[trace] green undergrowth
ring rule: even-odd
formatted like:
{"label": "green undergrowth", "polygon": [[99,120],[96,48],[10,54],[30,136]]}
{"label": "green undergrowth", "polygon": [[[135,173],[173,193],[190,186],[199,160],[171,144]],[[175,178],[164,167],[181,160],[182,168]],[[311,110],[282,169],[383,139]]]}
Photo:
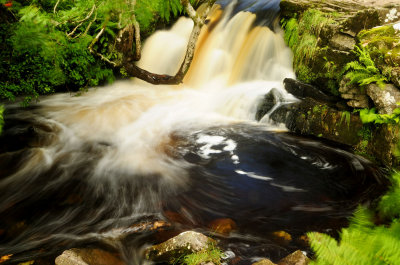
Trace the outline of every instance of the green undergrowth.
{"label": "green undergrowth", "polygon": [[[120,60],[116,47],[116,38],[119,31],[132,23],[132,14],[134,13],[140,26],[142,36],[147,36],[153,32],[159,24],[167,24],[170,20],[183,12],[183,8],[179,0],[137,0],[135,8],[131,5],[131,1],[119,0],[68,0],[60,1],[52,0],[32,1],[14,0],[10,7],[0,9],[0,99],[13,100],[22,96],[24,106],[41,95],[57,92],[85,90],[90,87],[112,82],[120,73],[96,56],[89,52],[89,46],[103,28],[104,30],[98,41],[93,45],[93,49],[109,60]],[[5,4],[6,0],[0,0],[1,5]]]}
{"label": "green undergrowth", "polygon": [[[376,212],[360,206],[351,218],[349,227],[342,229],[339,241],[327,235],[313,232],[308,234],[311,241],[311,245],[316,254],[316,259],[310,264],[321,265],[329,264],[334,265],[361,265],[400,264],[400,173],[397,172],[392,175],[392,185],[388,193],[382,197],[376,210]],[[378,225],[374,223],[376,214],[379,214],[381,220],[388,220],[385,225]]]}
{"label": "green undergrowth", "polygon": [[[334,20],[334,14],[325,13],[315,9],[309,9],[299,17],[281,20],[282,27],[284,30],[284,38],[286,43],[292,50],[294,54],[294,66],[298,79],[304,82],[311,83],[317,79],[320,78],[332,79],[335,74],[335,67],[334,63],[329,61],[326,56],[322,56],[326,51],[318,46],[322,35],[322,31],[326,25],[338,23]],[[324,61],[322,68],[317,71],[314,69],[316,66],[316,57],[321,57],[320,59]],[[337,82],[328,82],[330,89],[333,94],[337,94]]]}
{"label": "green undergrowth", "polygon": [[373,109],[365,109],[357,110],[360,114],[361,121],[364,123],[383,124],[399,124],[400,122],[400,108],[394,109],[392,113],[393,114],[382,114],[376,113],[376,108],[371,108]]}
{"label": "green undergrowth", "polygon": [[345,75],[350,81],[351,84],[357,84],[362,87],[371,83],[375,83],[381,87],[385,87],[385,82],[389,81],[385,76],[381,74],[380,70],[376,67],[374,62],[371,57],[367,48],[355,46],[355,51],[358,57],[358,61],[353,61],[347,64],[344,69]]}

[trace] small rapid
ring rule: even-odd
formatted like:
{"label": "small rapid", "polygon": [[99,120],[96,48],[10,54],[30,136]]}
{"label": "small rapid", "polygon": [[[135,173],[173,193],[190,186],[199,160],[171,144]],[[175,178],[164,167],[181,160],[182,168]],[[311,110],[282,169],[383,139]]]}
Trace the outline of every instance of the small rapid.
{"label": "small rapid", "polygon": [[[283,125],[269,123],[268,118],[259,123],[255,119],[258,104],[271,89],[277,89],[282,96],[284,104],[299,100],[284,90],[282,82],[285,77],[294,78],[290,50],[284,43],[280,29],[257,25],[257,15],[247,12],[238,12],[232,4],[222,9],[218,6],[214,7],[199,38],[194,59],[183,84],[176,86],[153,86],[138,80],[119,81],[106,87],[93,88],[79,96],[60,94],[41,98],[40,102],[24,109],[16,105],[7,105],[4,131],[0,139],[0,255],[13,254],[13,263],[39,257],[56,255],[68,248],[91,245],[104,246],[118,251],[127,264],[143,264],[142,251],[144,246],[158,241],[155,232],[125,236],[126,229],[138,223],[155,220],[164,220],[173,224],[175,230],[197,229],[209,233],[209,223],[220,218],[231,218],[237,225],[237,230],[230,236],[222,236],[220,240],[246,263],[254,257],[268,255],[277,259],[300,247],[294,243],[287,246],[281,246],[271,241],[270,234],[276,231],[285,230],[299,237],[307,231],[321,231],[341,227],[359,202],[367,199],[368,192],[377,184],[375,180],[376,168],[366,160],[348,152],[315,140],[303,138],[286,133]],[[180,18],[170,30],[157,32],[146,41],[139,66],[156,73],[173,74],[180,66],[193,24],[189,18]]]}

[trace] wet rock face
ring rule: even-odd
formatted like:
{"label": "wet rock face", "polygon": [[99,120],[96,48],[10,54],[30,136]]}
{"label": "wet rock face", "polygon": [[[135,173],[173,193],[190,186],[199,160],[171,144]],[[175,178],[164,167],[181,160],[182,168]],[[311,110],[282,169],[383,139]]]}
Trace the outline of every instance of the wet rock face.
{"label": "wet rock face", "polygon": [[335,98],[327,95],[314,86],[310,85],[294,79],[289,78],[285,78],[283,82],[284,82],[284,86],[287,92],[288,92],[297,97],[301,99],[310,98],[312,98],[319,101],[326,102],[334,102]]}
{"label": "wet rock face", "polygon": [[200,233],[192,231],[188,231],[182,233],[177,236],[170,239],[160,244],[150,247],[145,251],[145,255],[146,259],[151,260],[157,262],[166,262],[173,263],[183,256],[193,253],[199,252],[205,250],[209,248],[211,244],[215,244],[214,240]]}
{"label": "wet rock face", "polygon": [[257,109],[256,115],[256,119],[259,121],[262,117],[273,109],[275,105],[279,104],[278,103],[283,101],[283,97],[280,93],[276,88],[272,88],[264,97],[264,98],[258,106]]}
{"label": "wet rock face", "polygon": [[350,80],[344,77],[340,83],[340,86],[339,91],[342,98],[347,100],[347,105],[354,108],[367,108],[371,107],[370,100],[367,94],[366,89],[361,89],[358,85],[352,84],[350,84]]}
{"label": "wet rock face", "polygon": [[[397,131],[400,125],[362,125],[358,114],[353,113],[353,109],[376,108],[380,114],[391,114],[394,109],[399,107],[400,97],[400,1],[382,1],[366,0],[362,1],[342,0],[329,0],[325,1],[311,0],[282,0],[280,5],[285,33],[285,39],[294,52],[294,67],[298,79],[314,86],[319,90],[329,94],[337,95],[346,101],[327,102],[317,93],[313,92],[297,97],[306,98],[303,102],[292,105],[284,105],[270,114],[270,118],[275,121],[284,122],[291,131],[307,135],[313,135],[349,145],[356,150],[379,163],[390,166],[399,166],[397,156],[400,137],[393,135],[393,131]],[[314,38],[313,45],[309,45],[310,49],[305,50],[301,48]],[[343,76],[353,70],[353,81]],[[382,88],[374,83],[382,81],[386,82]],[[350,63],[358,66],[348,69],[344,68]],[[372,82],[364,87],[358,84]],[[303,87],[292,82],[296,88]],[[292,43],[301,43],[298,47]],[[286,87],[289,92],[292,87]],[[343,109],[349,112],[338,111]],[[348,121],[346,126],[343,120]],[[305,56],[310,56],[304,61]]]}
{"label": "wet rock face", "polygon": [[359,132],[363,126],[359,116],[345,111],[339,111],[322,103],[310,98],[306,98],[301,102],[283,106],[270,115],[270,119],[277,123],[285,123],[286,126],[290,131],[304,135],[310,135],[327,139],[346,145],[356,145],[360,140]]}

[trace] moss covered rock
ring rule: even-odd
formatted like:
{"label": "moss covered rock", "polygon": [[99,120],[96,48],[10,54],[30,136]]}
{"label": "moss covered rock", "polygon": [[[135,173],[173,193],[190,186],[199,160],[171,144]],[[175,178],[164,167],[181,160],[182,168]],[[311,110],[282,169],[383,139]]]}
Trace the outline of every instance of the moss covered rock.
{"label": "moss covered rock", "polygon": [[294,53],[293,65],[298,79],[304,82],[316,86],[320,91],[344,98],[348,107],[336,108],[341,105],[339,97],[335,105],[319,98],[307,99],[299,103],[283,106],[270,115],[271,119],[285,123],[290,130],[301,134],[317,136],[352,146],[356,151],[385,165],[400,166],[397,158],[399,137],[396,123],[379,125],[371,123],[367,125],[363,124],[359,116],[354,110],[362,108],[376,108],[381,114],[388,115],[396,108],[400,98],[400,2],[396,1],[390,2],[367,1],[333,0],[320,1],[314,0],[282,0],[280,5],[281,9],[281,21],[285,34],[285,40]]}
{"label": "moss covered rock", "polygon": [[152,246],[145,250],[145,255],[146,259],[151,260],[157,262],[162,262],[175,263],[181,258],[186,255],[206,250],[210,247],[215,244],[214,240],[200,233],[192,231],[186,231],[160,244]]}

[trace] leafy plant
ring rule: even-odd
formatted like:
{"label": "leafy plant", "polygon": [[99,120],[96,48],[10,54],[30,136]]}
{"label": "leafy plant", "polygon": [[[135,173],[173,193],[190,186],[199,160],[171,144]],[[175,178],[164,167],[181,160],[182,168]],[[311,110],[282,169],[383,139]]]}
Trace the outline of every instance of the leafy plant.
{"label": "leafy plant", "polygon": [[141,30],[146,36],[155,30],[158,21],[162,20],[169,22],[172,17],[182,13],[183,9],[180,0],[137,0],[133,7],[133,1],[119,0],[74,0],[56,1],[52,0],[34,1],[14,1],[10,11],[16,16],[16,21],[0,23],[0,98],[14,100],[19,96],[24,96],[23,105],[27,104],[41,95],[60,91],[81,90],[107,82],[112,82],[115,78],[112,67],[90,52],[88,48],[103,28],[104,32],[94,44],[92,48],[108,60],[118,60],[120,55],[116,50],[116,40],[118,32],[133,21],[135,14]]}
{"label": "leafy plant", "polygon": [[398,123],[400,122],[400,108],[395,109],[392,114],[380,114],[376,113],[376,108],[371,108],[373,109],[363,109],[359,110],[361,121],[364,123],[373,123],[377,124]]}
{"label": "leafy plant", "polygon": [[350,125],[351,115],[351,113],[347,111],[343,111],[341,114],[341,118],[340,123],[341,125],[343,121],[345,121],[349,129]]}
{"label": "leafy plant", "polygon": [[387,79],[379,70],[375,65],[367,49],[363,47],[361,48],[356,46],[356,52],[358,57],[358,61],[353,61],[347,64],[344,69],[344,72],[348,72],[344,75],[350,79],[350,84],[359,84],[360,86],[364,86],[373,83],[375,83],[382,87],[384,86]]}
{"label": "leafy plant", "polygon": [[400,172],[396,172],[392,175],[391,180],[392,185],[390,189],[382,198],[379,204],[378,208],[382,215],[388,218],[399,218],[400,216]]}
{"label": "leafy plant", "polygon": [[386,225],[374,225],[374,212],[360,206],[350,221],[350,227],[342,229],[339,241],[327,235],[319,233],[309,233],[308,235],[311,241],[311,245],[316,254],[316,259],[312,264],[321,264],[343,265],[341,264],[361,265],[400,264],[400,222],[398,218],[400,217],[400,172],[395,172],[392,176],[392,186],[389,192],[380,200],[378,208],[382,218],[394,218],[390,224]]}
{"label": "leafy plant", "polygon": [[313,59],[319,51],[318,44],[322,30],[327,24],[334,24],[336,23],[331,14],[325,13],[315,9],[309,9],[298,18],[292,18],[288,20],[284,19],[281,20],[282,27],[284,30],[284,37],[285,41],[292,50],[294,54],[294,66],[299,79],[306,82],[310,82],[316,79],[319,76],[313,72],[310,66],[311,66]]}
{"label": "leafy plant", "polygon": [[315,252],[317,259],[311,264],[354,265],[360,265],[399,264],[400,258],[400,223],[397,219],[388,226],[375,226],[373,222],[373,214],[364,208],[359,208],[352,219],[349,227],[342,230],[339,242],[327,235],[318,233],[309,233],[308,235],[311,241],[311,245]]}

